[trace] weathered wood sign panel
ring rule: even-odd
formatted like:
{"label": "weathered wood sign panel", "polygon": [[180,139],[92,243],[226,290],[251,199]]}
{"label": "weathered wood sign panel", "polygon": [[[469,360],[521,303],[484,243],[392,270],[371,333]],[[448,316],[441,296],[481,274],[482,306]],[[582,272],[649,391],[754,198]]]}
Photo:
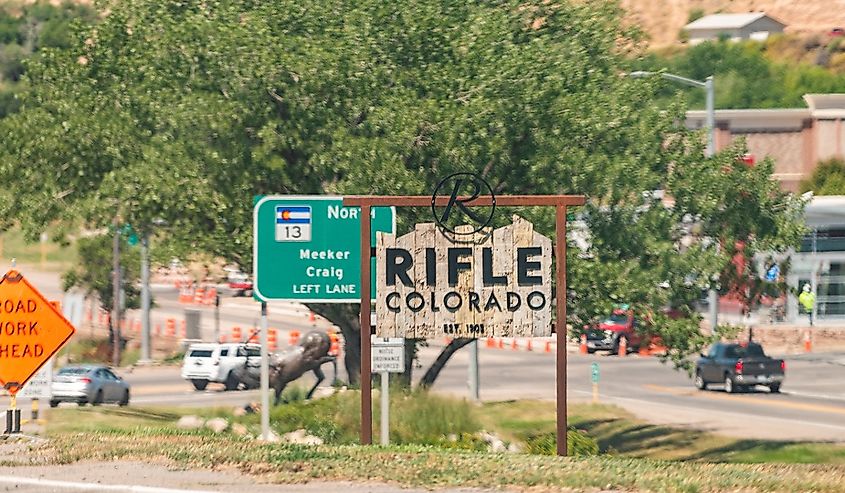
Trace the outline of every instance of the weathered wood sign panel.
{"label": "weathered wood sign panel", "polygon": [[538,337],[551,335],[551,291],[552,243],[550,239],[534,231],[532,223],[515,215],[511,225],[470,235],[457,236],[455,241],[440,232],[434,223],[417,224],[414,231],[401,237],[384,233],[377,234],[377,270],[376,333],[378,337],[430,338],[441,336],[458,337]]}

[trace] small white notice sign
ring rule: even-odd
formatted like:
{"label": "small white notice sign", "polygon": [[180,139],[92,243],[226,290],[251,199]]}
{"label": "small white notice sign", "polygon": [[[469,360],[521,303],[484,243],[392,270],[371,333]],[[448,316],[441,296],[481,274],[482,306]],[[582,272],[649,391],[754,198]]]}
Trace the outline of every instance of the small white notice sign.
{"label": "small white notice sign", "polygon": [[404,372],[405,367],[404,338],[384,338],[372,337],[372,347],[371,356],[373,373],[389,372],[398,373]]}
{"label": "small white notice sign", "polygon": [[17,397],[21,398],[40,399],[47,400],[51,399],[51,391],[53,371],[53,359],[51,358],[44,365],[26,384],[17,394]]}

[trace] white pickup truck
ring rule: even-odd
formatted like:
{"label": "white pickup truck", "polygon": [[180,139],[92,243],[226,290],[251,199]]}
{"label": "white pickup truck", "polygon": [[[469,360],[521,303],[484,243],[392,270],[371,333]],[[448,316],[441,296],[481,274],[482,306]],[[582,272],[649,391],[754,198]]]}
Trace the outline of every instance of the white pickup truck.
{"label": "white pickup truck", "polygon": [[256,366],[260,364],[260,345],[243,343],[198,343],[189,345],[184,358],[181,373],[182,378],[190,381],[196,390],[204,390],[209,382],[223,383],[226,390],[237,390],[242,383],[238,377],[237,369],[245,365]]}

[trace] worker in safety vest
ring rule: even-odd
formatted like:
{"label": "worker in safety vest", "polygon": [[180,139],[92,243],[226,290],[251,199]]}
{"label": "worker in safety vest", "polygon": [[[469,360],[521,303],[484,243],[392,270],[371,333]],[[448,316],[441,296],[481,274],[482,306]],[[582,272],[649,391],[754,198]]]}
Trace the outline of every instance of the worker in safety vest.
{"label": "worker in safety vest", "polygon": [[799,296],[798,300],[801,307],[808,315],[810,324],[812,327],[813,323],[813,310],[815,303],[815,294],[812,294],[810,284],[805,284],[803,287],[803,292]]}

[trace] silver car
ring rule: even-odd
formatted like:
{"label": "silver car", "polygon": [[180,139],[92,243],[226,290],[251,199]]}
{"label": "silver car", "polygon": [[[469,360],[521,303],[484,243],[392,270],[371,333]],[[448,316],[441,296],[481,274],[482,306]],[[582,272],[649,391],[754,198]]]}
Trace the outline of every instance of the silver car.
{"label": "silver car", "polygon": [[96,405],[109,402],[117,403],[121,406],[128,405],[130,396],[130,387],[128,383],[118,376],[108,366],[98,365],[71,365],[63,368],[54,376],[51,389],[52,393],[50,407],[56,407],[61,402],[75,402],[81,405],[89,403]]}

